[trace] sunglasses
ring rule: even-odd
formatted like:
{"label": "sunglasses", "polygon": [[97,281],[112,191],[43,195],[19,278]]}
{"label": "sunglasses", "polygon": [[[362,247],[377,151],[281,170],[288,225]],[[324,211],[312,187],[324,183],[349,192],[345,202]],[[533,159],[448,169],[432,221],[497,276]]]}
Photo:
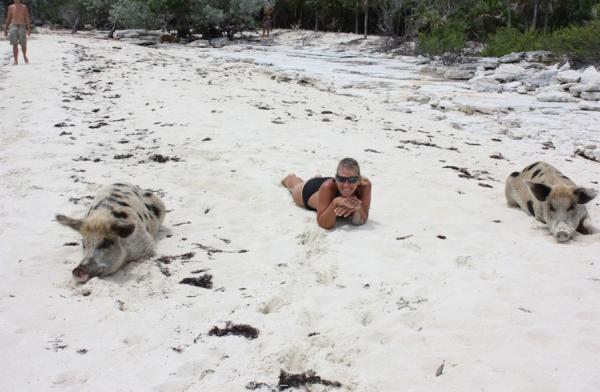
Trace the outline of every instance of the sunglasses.
{"label": "sunglasses", "polygon": [[347,177],[339,175],[337,175],[335,176],[336,182],[342,183],[346,183],[347,182],[351,184],[354,184],[358,182],[359,178],[358,176],[351,176]]}

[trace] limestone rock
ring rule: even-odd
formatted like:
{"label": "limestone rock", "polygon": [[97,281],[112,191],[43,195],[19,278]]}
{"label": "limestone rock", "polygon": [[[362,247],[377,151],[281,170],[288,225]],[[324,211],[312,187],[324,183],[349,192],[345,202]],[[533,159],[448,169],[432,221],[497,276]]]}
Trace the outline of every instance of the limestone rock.
{"label": "limestone rock", "polygon": [[529,71],[528,71],[519,65],[511,64],[501,64],[495,71],[493,76],[497,80],[502,83],[512,82],[513,81],[520,80],[529,75]]}
{"label": "limestone rock", "polygon": [[536,99],[541,102],[576,102],[577,99],[566,93],[555,91],[557,92],[544,92],[536,96]]}
{"label": "limestone rock", "polygon": [[445,71],[444,76],[445,78],[455,80],[467,80],[473,77],[474,73],[474,71],[473,70],[457,68],[450,68]]}
{"label": "limestone rock", "polygon": [[587,100],[596,101],[600,100],[600,92],[581,92],[580,97],[583,99]]}
{"label": "limestone rock", "polygon": [[557,74],[557,80],[562,83],[579,83],[581,78],[581,73],[577,71],[571,70],[565,70],[567,71],[562,71]]}
{"label": "limestone rock", "polygon": [[600,104],[584,103],[583,103],[579,105],[579,109],[581,110],[588,111],[596,111],[600,112]]}
{"label": "limestone rock", "polygon": [[200,39],[193,41],[188,44],[187,45],[187,46],[194,47],[198,47],[203,48],[210,47],[210,42],[207,40],[203,39]]}
{"label": "limestone rock", "polygon": [[580,82],[582,84],[595,84],[600,85],[600,75],[594,66],[590,66],[583,71]]}
{"label": "limestone rock", "polygon": [[230,44],[231,42],[228,38],[222,37],[224,38],[217,38],[209,41],[210,45],[215,48],[221,48],[225,46]]}
{"label": "limestone rock", "polygon": [[498,60],[499,62],[504,64],[511,63],[515,63],[519,62],[524,59],[525,55],[525,52],[516,52],[500,57]]}
{"label": "limestone rock", "polygon": [[484,92],[502,92],[503,86],[495,79],[491,77],[482,76],[478,76],[469,80],[469,84],[471,89],[475,91]]}
{"label": "limestone rock", "polygon": [[556,79],[555,79],[558,72],[556,69],[552,69],[536,73],[531,76],[524,79],[523,82],[527,87],[533,89],[541,87],[548,86],[554,83]]}
{"label": "limestone rock", "polygon": [[526,61],[531,62],[535,62],[550,63],[556,60],[556,56],[551,52],[547,51],[533,51],[531,52],[526,52],[524,56]]}

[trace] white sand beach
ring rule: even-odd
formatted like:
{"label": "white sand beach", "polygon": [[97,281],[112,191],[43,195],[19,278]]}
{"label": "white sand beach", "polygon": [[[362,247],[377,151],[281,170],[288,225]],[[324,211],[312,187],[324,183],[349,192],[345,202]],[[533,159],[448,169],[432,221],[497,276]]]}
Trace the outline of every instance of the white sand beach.
{"label": "white sand beach", "polygon": [[[598,189],[600,163],[575,154],[581,147],[593,152],[600,149],[599,111],[581,110],[582,102],[541,102],[532,95],[473,91],[465,81],[452,81],[421,72],[421,59],[374,52],[377,38],[357,41],[355,35],[276,31],[272,39],[234,44],[219,49],[177,45],[139,46],[129,42],[46,32],[30,38],[29,65],[12,66],[12,49],[4,39],[0,43],[0,391],[280,391],[279,374],[310,372],[342,386],[313,384],[290,390],[382,392],[387,391],[600,391],[600,235],[577,236],[567,244],[559,244],[543,224],[505,202],[504,181],[509,174],[539,159],[553,164],[578,184]],[[113,182],[130,182],[160,193],[168,211],[156,245],[155,257],[131,264],[112,275],[77,285],[70,274],[82,257],[79,235],[55,222],[55,213],[81,217],[97,189]],[[342,223],[329,232],[318,227],[315,213],[296,207],[280,181],[289,171],[307,179],[315,174],[334,175],[337,162],[347,156],[357,159],[374,186],[369,221],[361,227]],[[211,328],[229,323],[251,325],[259,330],[258,338],[208,336]],[[183,278],[212,274],[212,290],[179,283]],[[587,204],[591,217],[600,228],[600,197]],[[190,254],[163,264],[158,258]],[[473,178],[458,177],[464,168]]]}

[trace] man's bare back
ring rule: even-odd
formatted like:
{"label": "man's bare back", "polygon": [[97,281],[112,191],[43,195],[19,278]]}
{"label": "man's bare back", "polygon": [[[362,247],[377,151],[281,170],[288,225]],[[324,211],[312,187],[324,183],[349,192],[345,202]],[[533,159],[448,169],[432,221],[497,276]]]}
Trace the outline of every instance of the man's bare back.
{"label": "man's bare back", "polygon": [[10,24],[23,25],[29,26],[30,22],[29,12],[27,6],[21,3],[16,3],[8,6],[8,11],[7,20],[10,20]]}

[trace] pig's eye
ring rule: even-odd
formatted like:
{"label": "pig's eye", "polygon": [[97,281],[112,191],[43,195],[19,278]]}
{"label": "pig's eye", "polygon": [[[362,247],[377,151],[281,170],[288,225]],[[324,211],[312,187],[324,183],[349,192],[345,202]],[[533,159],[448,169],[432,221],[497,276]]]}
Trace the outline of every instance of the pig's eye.
{"label": "pig's eye", "polygon": [[576,208],[574,207],[576,206],[572,205],[568,207],[567,211],[572,211]]}
{"label": "pig's eye", "polygon": [[551,205],[550,205],[549,209],[551,212],[555,212],[556,211],[554,207]]}
{"label": "pig's eye", "polygon": [[108,248],[114,244],[114,241],[110,240],[111,239],[104,238],[100,244],[99,244],[97,248],[100,249],[104,249]]}

